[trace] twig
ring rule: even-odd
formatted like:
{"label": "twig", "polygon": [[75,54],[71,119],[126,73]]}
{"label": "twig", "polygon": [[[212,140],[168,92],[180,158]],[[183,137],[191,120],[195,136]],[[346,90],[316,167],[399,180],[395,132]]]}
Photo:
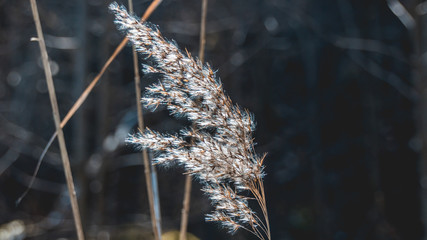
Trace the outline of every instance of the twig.
{"label": "twig", "polygon": [[179,240],[186,240],[187,238],[188,214],[189,216],[190,202],[191,196],[192,180],[191,175],[186,175],[185,180],[185,190],[184,195],[183,206],[181,214],[180,236]]}
{"label": "twig", "polygon": [[[188,217],[190,208],[191,190],[192,186],[192,182],[191,175],[187,174],[185,181],[185,185],[183,205],[181,216],[180,236],[179,240],[186,240],[187,238]],[[202,0],[201,17],[200,31],[199,54],[199,59],[203,64],[204,58],[205,47],[206,37],[206,22],[207,8],[208,0]]]}
{"label": "twig", "polygon": [[[80,107],[86,99],[89,94],[93,89],[107,69],[112,62],[116,57],[122,50],[126,45],[128,41],[128,37],[125,37],[110,57],[106,62],[99,73],[96,76],[71,108],[61,123],[61,128],[63,128],[70,119]],[[150,5],[146,11],[141,19],[141,21],[145,21],[154,11],[157,7],[162,1],[163,0],[154,0]],[[56,132],[54,135],[57,134]]]}
{"label": "twig", "polygon": [[[148,157],[147,151],[145,148],[142,152],[142,157],[144,165],[144,171],[147,189],[152,226],[155,239],[156,240],[162,239],[161,238],[160,218],[159,220],[156,216],[160,216],[160,212],[156,214],[156,209],[154,208],[155,202],[154,197],[153,184],[152,180],[154,181],[158,180],[156,178],[152,179],[152,174],[156,174],[151,172],[152,164]],[[141,101],[140,102],[141,96],[140,77],[138,63],[138,59],[137,54],[135,50],[135,46],[132,46],[133,59],[134,75],[135,88],[138,123],[139,130],[144,131],[144,121],[143,117]],[[133,14],[133,5],[132,0],[128,0],[129,9],[131,14]],[[152,169],[155,170],[155,168]]]}
{"label": "twig", "polygon": [[37,7],[35,0],[30,0],[31,4],[31,7],[36,27],[39,45],[42,57],[43,65],[51,103],[54,120],[55,121],[56,131],[58,134],[58,139],[60,148],[61,158],[62,158],[65,175],[70,198],[75,225],[78,237],[79,240],[84,240],[84,236],[80,216],[73,179],[70,166],[67,150],[63,133],[60,122],[60,118],[58,106],[56,97],[55,90],[50,67],[48,60],[48,56],[43,35]]}
{"label": "twig", "polygon": [[[113,53],[106,62],[99,73],[95,77],[92,81],[87,87],[77,100],[61,122],[60,127],[63,128],[68,122],[75,113],[81,106],[85,101],[90,93],[99,81],[102,76],[108,68],[112,62],[122,50],[126,46],[128,39],[126,36],[122,41],[117,47]],[[163,0],[154,0],[147,9],[140,21],[145,21],[154,11],[157,7]],[[51,137],[48,143],[44,149],[40,157],[39,157],[37,166],[41,166],[40,165],[44,157],[54,140],[58,136],[58,131],[55,131]],[[18,198],[17,203],[19,203],[23,199],[30,188],[32,184],[30,184],[26,191]],[[36,168],[33,175],[34,179],[38,172],[38,168]]]}
{"label": "twig", "polygon": [[200,34],[200,38],[199,47],[200,45],[199,54],[199,60],[202,62],[204,62],[205,47],[206,39],[206,24],[207,8],[208,0],[203,0],[202,5],[202,14],[201,19]]}

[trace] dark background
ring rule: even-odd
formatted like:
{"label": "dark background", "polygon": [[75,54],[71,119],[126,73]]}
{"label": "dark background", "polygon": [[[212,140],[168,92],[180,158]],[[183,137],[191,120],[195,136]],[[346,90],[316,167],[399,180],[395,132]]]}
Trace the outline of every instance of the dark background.
{"label": "dark background", "polygon": [[[210,0],[208,5],[206,59],[218,72],[227,93],[234,102],[254,113],[257,121],[256,140],[258,153],[267,152],[265,185],[273,239],[385,239],[425,239],[427,199],[426,156],[427,149],[426,70],[425,6],[414,0],[231,0]],[[37,42],[29,42],[36,32],[28,0],[0,0],[0,225],[18,219],[24,221],[28,239],[76,239],[58,147],[56,141],[45,159],[32,189],[19,206],[15,202],[27,187],[38,158],[55,129]],[[82,107],[64,129],[72,164],[85,232],[88,239],[142,239],[151,231],[141,155],[123,142],[127,134],[135,131],[136,117],[131,49],[127,46],[113,63]],[[38,0],[39,10],[50,57],[61,116],[65,115],[77,98],[97,73],[123,37],[113,24],[113,17],[106,8],[111,1],[98,0],[76,1]],[[201,0],[164,0],[150,19],[167,38],[176,40],[179,45],[197,56]],[[158,170],[163,231],[178,229],[184,185],[182,170],[178,168]],[[204,222],[204,214],[211,210],[209,202],[195,183],[193,187],[189,231],[202,239],[255,239],[241,230],[232,237],[216,224]],[[166,111],[144,112],[146,125],[161,131],[175,132],[182,127],[181,122],[171,118]],[[134,0],[135,11],[140,17],[151,1]],[[143,76],[143,87],[156,80]]]}

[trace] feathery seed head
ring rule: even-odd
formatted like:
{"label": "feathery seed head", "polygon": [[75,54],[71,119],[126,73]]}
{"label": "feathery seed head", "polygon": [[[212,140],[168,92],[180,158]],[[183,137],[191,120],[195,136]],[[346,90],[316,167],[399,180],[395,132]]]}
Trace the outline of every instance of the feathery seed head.
{"label": "feathery seed head", "polygon": [[[229,231],[234,232],[241,227],[248,229],[242,225],[249,225],[255,235],[260,232],[254,229],[260,225],[259,219],[253,211],[249,208],[247,198],[238,194],[243,190],[250,190],[253,194],[261,192],[259,183],[264,175],[260,159],[255,153],[252,135],[255,126],[252,115],[247,111],[243,111],[237,106],[232,104],[230,98],[225,95],[221,83],[210,66],[192,58],[188,51],[182,52],[178,47],[176,43],[165,39],[155,26],[145,23],[141,23],[134,17],[129,15],[124,7],[119,7],[116,2],[109,6],[116,17],[115,23],[123,30],[138,52],[142,53],[154,62],[154,66],[143,65],[142,69],[146,73],[161,73],[161,81],[146,88],[146,93],[142,100],[145,106],[154,110],[160,105],[165,105],[172,115],[186,117],[193,123],[193,127],[181,130],[179,135],[163,134],[147,129],[142,133],[129,137],[127,141],[151,150],[157,153],[153,161],[158,164],[165,164],[175,161],[184,166],[188,174],[192,174],[200,180],[205,186],[203,190],[212,201],[215,209],[213,213],[205,215],[207,221],[220,221]],[[230,188],[231,184],[235,189]]]}

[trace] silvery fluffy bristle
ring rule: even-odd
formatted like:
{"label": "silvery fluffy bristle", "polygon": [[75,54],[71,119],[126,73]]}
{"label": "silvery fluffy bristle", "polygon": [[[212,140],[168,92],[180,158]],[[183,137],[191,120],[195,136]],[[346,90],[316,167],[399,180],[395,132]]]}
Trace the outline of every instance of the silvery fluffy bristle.
{"label": "silvery fluffy bristle", "polygon": [[125,9],[114,3],[109,6],[116,17],[115,21],[119,28],[124,31],[136,50],[154,62],[154,66],[144,66],[142,70],[146,73],[156,72],[162,75],[161,80],[146,89],[146,93],[142,100],[145,106],[153,110],[160,105],[165,105],[172,115],[185,117],[193,123],[193,127],[181,130],[178,134],[163,134],[147,129],[142,133],[130,136],[127,141],[148,149],[156,153],[153,161],[158,164],[166,164],[174,161],[185,167],[187,173],[196,177],[204,185],[203,190],[211,199],[215,209],[213,213],[207,215],[206,219],[212,221],[220,221],[231,233],[246,225],[253,227],[259,226],[259,219],[248,205],[247,198],[241,195],[243,190],[251,190],[254,186],[254,182],[260,180],[264,175],[260,157],[255,154],[252,133],[254,129],[254,122],[251,114],[232,104],[230,98],[225,95],[221,83],[211,68],[194,59],[189,53],[181,51],[175,43],[167,40],[160,34],[159,30],[146,23],[141,23],[134,17],[129,15]]}

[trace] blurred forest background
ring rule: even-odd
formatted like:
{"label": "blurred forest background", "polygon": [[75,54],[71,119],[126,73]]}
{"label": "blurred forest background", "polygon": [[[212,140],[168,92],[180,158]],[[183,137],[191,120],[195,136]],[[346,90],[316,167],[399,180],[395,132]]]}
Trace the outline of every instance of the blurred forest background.
{"label": "blurred forest background", "polygon": [[[265,185],[273,239],[335,239],[426,239],[427,221],[427,58],[427,3],[417,0],[210,0],[208,5],[206,59],[218,72],[227,93],[233,101],[255,114],[257,125],[255,136],[258,154],[267,152]],[[38,158],[55,128],[37,42],[29,41],[36,33],[28,0],[0,0],[0,225],[17,220],[26,229],[26,239],[76,239],[58,145],[56,141],[43,162],[32,189],[17,207],[15,202],[28,186]],[[137,124],[131,50],[127,46],[109,68],[82,107],[64,129],[69,150],[85,233],[88,239],[140,239],[151,230],[141,154],[123,142],[128,133],[134,132]],[[116,28],[107,7],[110,1],[100,0],[77,0],[71,1],[39,0],[38,4],[58,97],[61,116],[65,115],[120,42],[123,36]],[[196,56],[199,48],[200,0],[164,0],[148,21],[160,26],[162,33]],[[180,170],[159,168],[158,173],[163,231],[178,229],[185,178]],[[204,214],[211,212],[210,203],[194,184],[188,229],[201,239],[255,239],[241,230],[232,237],[216,224],[204,222]],[[171,118],[166,111],[144,112],[146,125],[158,130],[172,132],[181,128],[182,122]],[[135,13],[140,17],[151,1],[134,0]],[[156,80],[142,77],[143,87]]]}

